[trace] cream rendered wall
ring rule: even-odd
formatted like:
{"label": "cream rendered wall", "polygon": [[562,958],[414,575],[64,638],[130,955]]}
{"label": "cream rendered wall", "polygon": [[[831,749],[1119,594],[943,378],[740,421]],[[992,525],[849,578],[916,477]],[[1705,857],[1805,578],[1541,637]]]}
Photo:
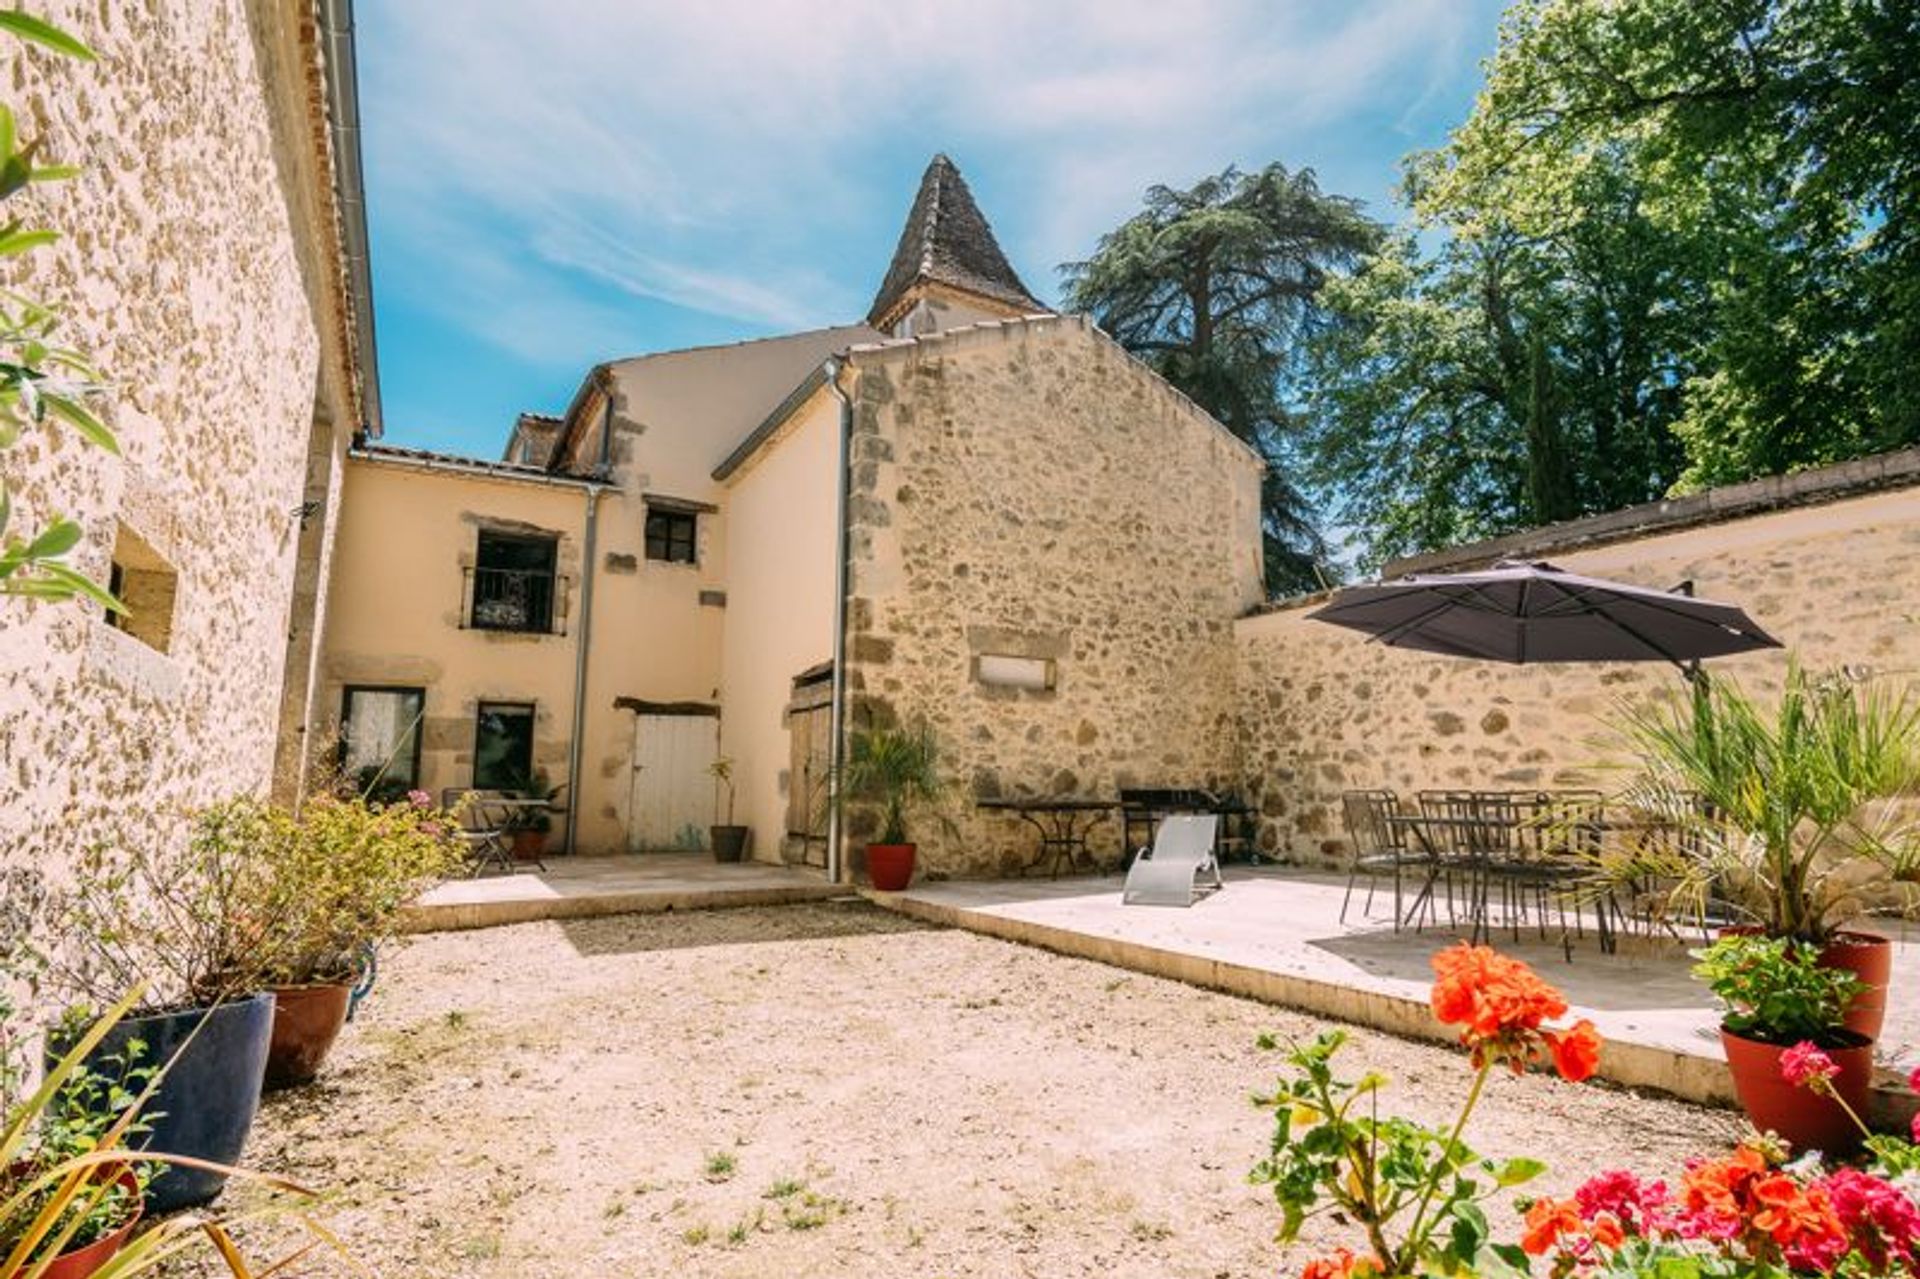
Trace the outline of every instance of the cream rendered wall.
{"label": "cream rendered wall", "polygon": [[710,477],[709,445],[694,432],[647,419],[648,408],[615,376],[610,477],[618,487],[600,498],[586,713],[583,732],[579,851],[606,854],[626,849],[635,713],[616,705],[616,700],[713,703],[718,700],[724,606],[702,602],[702,593],[725,591],[726,532],[720,515],[699,515],[695,565],[648,560],[645,553],[646,493],[655,493],[698,502],[714,502],[719,492]]}
{"label": "cream rendered wall", "polygon": [[[342,519],[333,557],[317,709],[322,731],[337,731],[343,688],[349,684],[417,686],[427,690],[421,781],[432,792],[470,785],[476,709],[480,701],[532,702],[536,708],[535,761],[556,784],[566,779],[578,626],[584,495],[579,489],[479,478],[354,459],[346,465]],[[558,533],[558,572],[569,579],[565,601],[569,634],[563,637],[461,629],[464,567],[472,565],[481,526]],[[589,784],[581,796],[589,805],[605,799]]]}
{"label": "cream rendered wall", "polygon": [[832,658],[838,485],[839,403],[823,388],[788,422],[785,432],[731,479],[726,497],[733,557],[723,657],[722,752],[735,760],[738,820],[752,828],[752,856],[761,861],[780,861],[786,826],[790,755],[789,734],[783,719],[794,675]]}

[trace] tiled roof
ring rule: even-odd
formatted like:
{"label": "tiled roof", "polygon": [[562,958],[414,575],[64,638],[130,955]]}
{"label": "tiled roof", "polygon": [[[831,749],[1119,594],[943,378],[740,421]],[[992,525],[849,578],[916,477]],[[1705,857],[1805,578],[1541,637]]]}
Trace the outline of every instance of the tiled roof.
{"label": "tiled roof", "polygon": [[1008,304],[1024,312],[1043,312],[1049,309],[1031,294],[1006,258],[959,171],[945,154],[937,154],[928,166],[889,267],[867,317],[869,323],[880,327],[917,282],[925,281],[942,284]]}
{"label": "tiled roof", "polygon": [[544,467],[503,461],[498,461],[382,443],[360,442],[352,449],[350,455],[371,462],[415,466],[427,470],[453,471],[536,482],[580,485],[596,483],[586,477],[550,474]]}

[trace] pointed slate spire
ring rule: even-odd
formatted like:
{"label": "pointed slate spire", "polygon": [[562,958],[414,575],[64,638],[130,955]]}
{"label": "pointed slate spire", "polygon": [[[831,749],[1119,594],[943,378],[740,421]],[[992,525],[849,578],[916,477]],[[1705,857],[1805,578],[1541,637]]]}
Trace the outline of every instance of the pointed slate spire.
{"label": "pointed slate spire", "polygon": [[874,327],[885,328],[908,306],[924,284],[941,284],[1004,306],[1011,315],[1049,311],[1027,289],[1005,257],[957,167],[944,153],[935,155],[926,170],[889,267],[866,319]]}

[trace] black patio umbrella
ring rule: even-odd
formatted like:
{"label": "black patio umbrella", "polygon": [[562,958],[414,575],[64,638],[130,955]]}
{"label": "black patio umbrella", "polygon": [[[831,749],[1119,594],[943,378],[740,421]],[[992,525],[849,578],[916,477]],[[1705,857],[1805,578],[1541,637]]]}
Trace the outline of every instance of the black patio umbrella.
{"label": "black patio umbrella", "polygon": [[1503,561],[1486,570],[1454,574],[1415,574],[1389,582],[1345,589],[1309,617],[1366,633],[1383,644],[1433,653],[1509,663],[1670,661],[1688,670],[1701,659],[1781,646],[1738,606],[1692,597],[1690,583],[1674,591],[1663,591],[1577,575],[1545,563]]}

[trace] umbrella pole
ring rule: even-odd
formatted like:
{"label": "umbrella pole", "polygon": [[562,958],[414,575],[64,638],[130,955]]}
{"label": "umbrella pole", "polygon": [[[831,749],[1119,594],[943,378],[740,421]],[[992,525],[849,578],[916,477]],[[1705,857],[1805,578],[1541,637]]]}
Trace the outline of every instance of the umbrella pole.
{"label": "umbrella pole", "polygon": [[[1696,693],[1704,693],[1707,685],[1707,676],[1700,659],[1696,658],[1686,662],[1676,662],[1686,680]],[[1695,584],[1693,579],[1686,579],[1670,589],[1669,593],[1691,598],[1695,596]]]}

